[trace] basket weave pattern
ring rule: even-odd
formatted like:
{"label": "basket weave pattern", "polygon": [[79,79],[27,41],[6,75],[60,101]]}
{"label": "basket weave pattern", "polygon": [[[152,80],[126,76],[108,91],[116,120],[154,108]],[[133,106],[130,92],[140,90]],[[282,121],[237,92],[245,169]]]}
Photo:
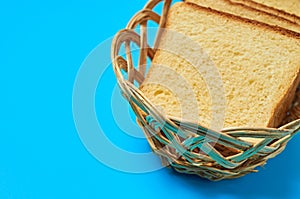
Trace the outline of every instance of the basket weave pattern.
{"label": "basket weave pattern", "polygon": [[[165,28],[166,17],[173,0],[150,0],[141,11],[135,14],[128,24],[126,28],[117,33],[112,44],[112,58],[114,70],[120,87],[124,96],[130,104],[137,117],[137,122],[143,130],[152,149],[161,158],[163,165],[170,166],[179,172],[198,175],[211,180],[217,180],[240,177],[250,172],[256,172],[255,167],[264,165],[267,159],[271,158],[283,151],[287,142],[300,130],[300,120],[296,120],[300,115],[300,92],[297,93],[293,104],[285,121],[286,124],[277,129],[273,128],[235,128],[219,131],[214,131],[197,124],[170,117],[163,114],[148,100],[138,88],[135,83],[139,85],[144,81],[146,74],[146,65],[147,57],[152,60],[157,48],[159,39],[162,33],[162,29],[158,29],[153,47],[147,44],[147,22],[150,20],[158,24],[160,28]],[[139,55],[138,66],[134,67],[130,46],[131,41],[140,47]],[[158,14],[152,10],[159,3],[163,3],[162,13]],[[124,44],[126,52],[126,58],[119,55],[121,46]],[[247,138],[260,138],[258,144],[247,140]],[[139,24],[140,28],[140,33],[134,31]]]}

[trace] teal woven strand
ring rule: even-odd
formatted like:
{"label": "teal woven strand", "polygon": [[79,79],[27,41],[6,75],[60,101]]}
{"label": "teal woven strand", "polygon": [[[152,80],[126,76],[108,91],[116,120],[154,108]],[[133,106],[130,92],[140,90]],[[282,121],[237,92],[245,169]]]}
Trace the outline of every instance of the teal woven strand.
{"label": "teal woven strand", "polygon": [[[220,140],[220,144],[225,145],[231,147],[237,148],[238,149],[243,150],[246,148],[248,148],[252,146],[246,142],[241,140],[237,140],[236,138],[231,138],[231,137],[220,133],[206,128],[196,124],[190,123],[177,122],[178,123],[180,123],[181,127],[193,131],[191,132],[195,132],[195,130],[198,134],[199,135],[204,136],[200,134],[199,133],[205,134],[203,135],[206,136],[210,136],[218,140],[218,143]],[[176,124],[176,120],[175,122]]]}
{"label": "teal woven strand", "polygon": [[176,142],[173,141],[175,140],[173,136],[167,131],[166,130],[165,128],[162,128],[162,130],[165,134],[168,139],[172,142],[173,145],[174,143],[174,147],[177,153],[178,153],[182,156],[188,161],[191,163],[193,163],[193,161],[194,160],[190,159],[190,157],[188,157],[193,155],[191,154],[186,150],[188,149],[185,149],[182,147]]}
{"label": "teal woven strand", "polygon": [[254,155],[263,148],[267,145],[273,141],[273,139],[271,138],[267,138],[261,142],[259,144],[258,143],[254,149],[253,147],[249,149],[242,154],[231,159],[231,160],[236,161],[242,161]]}
{"label": "teal woven strand", "polygon": [[160,128],[163,132],[167,138],[172,144],[174,149],[181,155],[188,160],[188,161],[193,162],[190,158],[185,155],[187,150],[183,148],[176,142],[174,142],[175,139],[168,131],[167,132],[165,128],[161,127],[160,123],[155,120],[152,116],[148,115],[147,117],[146,115],[146,121],[150,124]]}
{"label": "teal woven strand", "polygon": [[204,140],[205,137],[204,136],[200,136],[198,137],[192,137],[185,140],[184,139],[183,145],[188,148],[192,147],[195,143],[200,142],[203,140]]}
{"label": "teal woven strand", "polygon": [[[200,155],[195,153],[191,153],[188,149],[182,147],[179,143],[175,142],[174,143],[174,139],[176,141],[172,135],[169,132],[166,128],[160,127],[160,128],[164,133],[167,138],[172,144],[171,146],[175,149],[177,153],[184,157],[185,159],[191,163],[195,162],[191,159],[191,158],[195,159],[203,156]],[[156,123],[158,123],[155,125],[160,125],[153,117],[149,116],[148,118],[147,116],[147,122]],[[169,144],[170,146],[170,143]]]}
{"label": "teal woven strand", "polygon": [[290,134],[292,132],[288,131],[282,131],[282,130],[279,132],[263,132],[259,131],[249,132],[244,132],[240,131],[234,132],[229,132],[226,134],[236,137],[243,137],[260,138],[265,138],[267,137],[277,139],[275,138],[279,139],[285,136]]}
{"label": "teal woven strand", "polygon": [[216,153],[214,148],[209,145],[208,143],[205,143],[201,145],[201,150],[207,154],[219,164],[224,167],[230,169],[236,168],[237,167],[244,162],[244,161],[237,163],[232,162],[225,159],[217,153]]}

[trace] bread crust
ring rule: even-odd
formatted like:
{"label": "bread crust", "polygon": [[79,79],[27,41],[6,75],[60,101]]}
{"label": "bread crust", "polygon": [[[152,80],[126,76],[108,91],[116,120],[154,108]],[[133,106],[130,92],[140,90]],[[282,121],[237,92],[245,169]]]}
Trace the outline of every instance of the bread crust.
{"label": "bread crust", "polygon": [[287,19],[296,23],[300,25],[300,16],[298,16],[294,14],[289,13],[283,10],[278,9],[267,5],[256,2],[252,0],[229,0],[232,1],[234,3],[241,2],[241,3],[250,7],[252,7],[260,9],[262,11],[263,11],[274,14],[274,15],[279,16],[283,18]]}
{"label": "bread crust", "polygon": [[[248,6],[248,5],[237,2],[234,2],[230,0],[220,0],[227,3],[232,6],[237,7],[246,11],[253,12],[253,13],[266,15],[266,16],[271,18],[279,22],[280,23],[286,23],[295,28],[299,29],[299,31],[297,30],[298,33],[300,33],[300,24],[296,23],[296,22],[291,20],[274,14],[269,12],[263,11],[265,10],[260,10],[254,7]],[[197,3],[195,3],[191,0],[192,1],[186,0],[184,0],[184,2],[189,3],[193,3],[197,5]],[[221,11],[228,13],[225,9]],[[281,25],[277,25],[283,28]],[[291,30],[287,28],[286,28],[285,29]],[[251,19],[254,20],[256,19]],[[212,9],[214,9],[213,7]]]}
{"label": "bread crust", "polygon": [[288,91],[282,96],[280,101],[273,107],[273,112],[270,114],[273,116],[270,120],[268,124],[268,127],[274,127],[276,128],[282,125],[282,121],[286,118],[287,114],[286,114],[289,108],[290,104],[292,104],[292,102],[295,96],[297,87],[299,85],[300,81],[300,70],[299,70],[294,80],[291,84],[292,85]]}
{"label": "bread crust", "polygon": [[230,19],[253,25],[257,27],[263,28],[267,30],[276,32],[283,35],[297,39],[300,39],[300,33],[290,30],[277,26],[269,25],[269,24],[253,20],[235,15],[228,13],[219,11],[209,8],[194,4],[195,3],[185,2],[186,5],[192,7],[201,11],[206,12],[217,14],[225,18]]}

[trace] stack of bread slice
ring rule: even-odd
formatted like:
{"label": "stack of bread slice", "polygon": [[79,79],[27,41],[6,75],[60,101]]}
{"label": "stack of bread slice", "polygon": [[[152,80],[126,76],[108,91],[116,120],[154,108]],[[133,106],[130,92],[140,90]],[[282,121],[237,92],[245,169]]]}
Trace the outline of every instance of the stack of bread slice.
{"label": "stack of bread slice", "polygon": [[240,3],[247,6],[253,7],[262,11],[270,13],[292,21],[299,24],[300,22],[300,1],[298,0],[230,0],[233,2]]}
{"label": "stack of bread slice", "polygon": [[223,12],[225,12],[242,17],[261,22],[266,23],[270,25],[277,26],[297,32],[300,32],[300,28],[299,24],[296,23],[287,17],[288,18],[279,17],[275,14],[271,12],[267,12],[263,11],[264,7],[260,6],[248,6],[247,3],[252,1],[248,1],[244,0],[243,2],[245,3],[239,2],[242,0],[214,0],[216,1],[210,0],[186,0],[186,2],[188,2],[196,4],[200,6],[207,7]]}
{"label": "stack of bread slice", "polygon": [[[199,123],[203,126],[216,130],[229,127],[279,127],[291,103],[300,79],[300,25],[291,20],[263,10],[259,7],[254,7],[245,3],[247,0],[240,1],[236,0],[187,0],[186,2],[176,3],[171,7],[167,18],[166,29],[176,34],[163,34],[146,78],[140,88],[147,98],[167,115]],[[210,72],[211,62],[218,72],[217,75],[222,85],[215,83],[216,78]],[[182,35],[202,48],[196,49],[188,42],[183,42]],[[201,64],[194,64],[192,57],[198,56]],[[223,120],[221,126],[215,124],[217,116]],[[291,16],[296,14],[284,8],[280,8],[291,12]],[[216,98],[215,93],[223,94]],[[220,104],[224,104],[224,109],[220,108]],[[286,3],[281,0],[282,4]]]}

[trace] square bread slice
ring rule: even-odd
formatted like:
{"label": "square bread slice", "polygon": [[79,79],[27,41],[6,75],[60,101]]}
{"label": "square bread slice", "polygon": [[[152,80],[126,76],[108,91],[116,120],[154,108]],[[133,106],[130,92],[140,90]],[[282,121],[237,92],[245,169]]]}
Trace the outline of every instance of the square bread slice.
{"label": "square bread slice", "polygon": [[253,7],[266,12],[285,18],[294,22],[298,24],[300,24],[300,1],[298,0],[230,0],[233,2],[241,3],[245,5]]}
{"label": "square bread slice", "polygon": [[229,0],[185,0],[185,2],[195,3],[196,4],[204,7],[208,7],[216,10],[228,13],[253,20],[266,23],[271,25],[278,26],[294,31],[300,33],[300,25],[284,18],[271,14],[267,12],[264,12],[252,7],[238,3],[234,3]]}
{"label": "square bread slice", "polygon": [[[225,103],[225,119],[221,128],[228,127],[277,127],[281,122],[292,100],[299,81],[300,61],[300,34],[285,29],[277,28],[261,23],[193,4],[187,3],[176,3],[171,8],[168,14],[166,28],[177,34],[162,34],[159,47],[156,52],[149,71],[140,89],[149,100],[168,115],[200,123],[202,125],[216,130],[214,120],[215,115],[222,115],[222,109],[214,108]],[[205,54],[210,58],[220,75],[223,85],[219,85],[210,69],[211,65]],[[178,35],[183,35],[201,47],[202,51],[193,47]],[[221,93],[223,88],[225,102],[220,94],[219,101],[213,100],[215,94]],[[191,59],[195,54],[202,61],[195,65]]]}

